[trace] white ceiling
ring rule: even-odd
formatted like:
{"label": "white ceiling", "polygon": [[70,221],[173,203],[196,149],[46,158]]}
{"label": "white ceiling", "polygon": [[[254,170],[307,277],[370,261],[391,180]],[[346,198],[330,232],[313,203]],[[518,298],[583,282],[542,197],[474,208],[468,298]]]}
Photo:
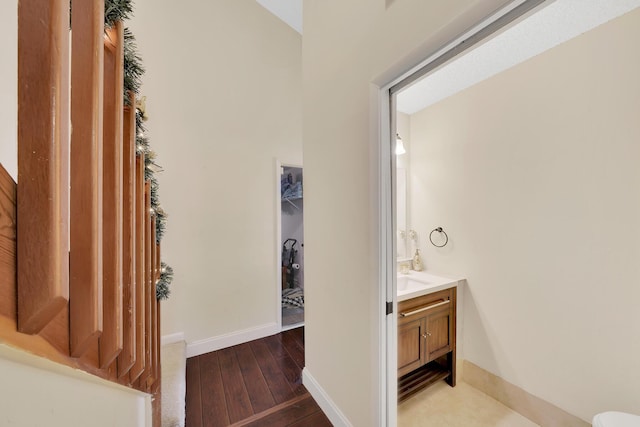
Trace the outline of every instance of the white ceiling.
{"label": "white ceiling", "polygon": [[397,110],[407,114],[413,114],[458,92],[545,51],[640,6],[640,0],[557,0],[548,6],[467,53],[433,72],[398,94],[397,101]]}
{"label": "white ceiling", "polygon": [[[398,94],[397,101],[397,110],[407,114],[412,114],[541,53],[630,11],[640,6],[640,0],[555,0],[537,12],[466,53],[459,56],[453,61],[431,73]],[[255,0],[302,35],[302,0]]]}
{"label": "white ceiling", "polygon": [[289,25],[302,35],[302,0],[255,0],[261,5]]}

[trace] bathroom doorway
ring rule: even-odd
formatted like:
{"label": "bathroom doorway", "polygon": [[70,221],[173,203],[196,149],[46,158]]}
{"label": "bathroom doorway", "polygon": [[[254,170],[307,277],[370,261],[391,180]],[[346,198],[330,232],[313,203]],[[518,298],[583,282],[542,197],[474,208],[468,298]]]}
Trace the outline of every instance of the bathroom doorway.
{"label": "bathroom doorway", "polygon": [[[407,94],[411,92],[418,93],[415,97],[420,103],[424,97],[441,95],[444,84],[440,81],[424,90],[420,87],[438,72],[449,77],[450,85],[463,84],[457,76],[446,68],[511,25],[516,25],[523,16],[531,15],[547,4],[549,0],[515,0],[502,9],[487,17],[472,28],[447,44],[416,66],[410,69],[385,86],[381,87],[379,108],[381,129],[379,154],[382,164],[389,165],[381,170],[380,210],[386,213],[386,220],[381,225],[380,241],[385,242],[380,249],[381,278],[380,297],[386,301],[387,313],[392,315],[385,316],[380,329],[386,331],[385,338],[380,340],[387,345],[384,350],[386,361],[386,410],[381,416],[387,426],[394,427],[398,425],[398,376],[398,298],[397,277],[400,266],[406,264],[413,267],[412,255],[417,254],[417,249],[424,249],[425,241],[429,242],[433,232],[415,225],[421,220],[412,213],[411,193],[419,189],[421,183],[412,183],[412,153],[420,141],[412,140],[411,116],[407,111]],[[421,355],[425,350],[427,334],[419,334],[411,344],[416,344]],[[456,367],[456,357],[461,357],[462,349],[458,344],[458,354],[452,351],[450,366]],[[461,309],[459,315],[458,329],[463,322]],[[448,375],[455,375],[456,370],[450,367]],[[419,369],[427,358],[421,356]],[[448,336],[458,336],[456,341],[461,341],[461,333]],[[455,306],[461,307],[461,297]],[[431,228],[437,230],[439,224]],[[423,385],[417,384],[416,390]]]}
{"label": "bathroom doorway", "polygon": [[304,215],[303,170],[301,166],[283,165],[279,167],[280,206],[279,291],[280,298],[279,303],[281,329],[286,330],[304,325],[304,240],[303,221]]}
{"label": "bathroom doorway", "polygon": [[[521,55],[523,51],[524,33],[531,34],[537,43],[545,38],[536,31],[549,31],[549,26],[539,24],[542,19],[571,16],[574,21],[579,22],[577,13],[561,13],[566,1],[528,0],[512,2],[510,6],[484,21],[468,33],[444,47],[437,53],[381,90],[380,95],[380,158],[390,168],[382,170],[381,211],[388,213],[389,219],[382,223],[380,240],[387,244],[380,249],[381,277],[381,297],[393,306],[392,315],[385,317],[384,323],[386,327],[387,405],[386,421],[388,426],[396,426],[397,413],[397,303],[396,262],[401,261],[403,244],[409,233],[403,234],[404,227],[417,230],[418,243],[431,250],[432,257],[426,259],[427,267],[436,269],[453,265],[449,251],[456,243],[456,235],[446,249],[439,249],[449,241],[438,242],[438,227],[442,218],[452,221],[445,209],[433,210],[436,201],[444,207],[453,191],[440,183],[453,182],[461,175],[446,175],[443,171],[455,171],[455,166],[447,169],[446,165],[457,165],[460,153],[471,153],[467,146],[456,143],[451,132],[444,128],[452,123],[459,124],[461,114],[440,114],[437,103],[457,94],[471,87],[480,81],[468,80],[462,88],[447,87],[446,80],[450,86],[461,83],[461,73],[454,73],[456,69],[473,70],[473,78],[482,75],[484,80],[531,57],[515,56],[518,62],[505,57],[506,49],[497,49],[501,53],[500,62],[494,57],[489,57],[488,65],[502,64],[502,69],[492,70],[480,66],[481,57],[507,38],[511,30],[517,27],[520,32],[520,40],[504,42],[503,46],[515,47]],[[553,29],[554,42],[560,43],[587,31],[597,24],[584,19],[586,27],[576,27],[574,34]],[[495,90],[484,104],[474,109],[470,107],[471,103],[464,104],[469,114],[464,126],[469,127],[496,98]],[[411,89],[420,89],[427,88],[428,95],[416,97],[419,102],[430,99],[429,103],[414,105],[407,95]],[[407,174],[407,201],[404,205],[400,187],[402,171]],[[411,190],[412,178],[414,184],[420,184],[420,199],[415,198],[416,204],[411,206]],[[395,155],[393,150],[400,136],[403,142],[402,158]],[[438,182],[438,191],[426,192],[424,182]],[[463,317],[471,311],[458,308],[459,325],[463,324]],[[401,211],[408,212],[408,222],[403,226]],[[536,49],[550,49],[557,45],[545,46],[536,43]],[[480,139],[477,134],[467,140],[479,144]],[[458,147],[455,153],[445,151],[450,147]],[[510,99],[509,108],[515,111],[514,101]],[[568,27],[558,19],[559,24],[565,31]],[[464,357],[459,346],[458,358]],[[479,157],[473,157],[474,163],[479,163]],[[525,88],[529,82],[523,81],[521,86]],[[488,138],[494,142],[493,131]],[[490,121],[477,120],[482,125]],[[458,341],[462,342],[462,334],[458,334]],[[473,60],[474,66],[469,66],[469,60]],[[430,238],[433,231],[435,242]],[[449,106],[454,104],[449,98]],[[459,147],[467,147],[466,152]]]}

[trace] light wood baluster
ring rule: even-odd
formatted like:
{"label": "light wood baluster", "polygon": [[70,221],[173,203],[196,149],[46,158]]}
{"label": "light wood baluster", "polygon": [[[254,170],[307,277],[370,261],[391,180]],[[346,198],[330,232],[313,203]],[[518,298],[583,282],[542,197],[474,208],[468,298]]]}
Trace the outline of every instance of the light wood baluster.
{"label": "light wood baluster", "polygon": [[150,277],[151,311],[151,326],[150,330],[151,344],[151,369],[150,376],[147,382],[149,386],[155,383],[158,378],[158,372],[157,367],[158,357],[157,353],[158,349],[158,339],[156,326],[158,321],[157,316],[156,280],[156,252],[157,248],[156,239],[156,217],[155,215],[151,217],[151,234],[150,245],[151,249],[150,264]]}
{"label": "light wood baluster", "polygon": [[146,343],[145,336],[145,313],[146,303],[145,280],[145,252],[146,248],[145,241],[146,235],[145,222],[145,218],[148,214],[148,210],[145,210],[145,181],[144,177],[145,159],[145,155],[142,153],[136,157],[136,193],[135,204],[136,208],[135,219],[135,228],[136,232],[135,241],[136,246],[135,257],[136,273],[135,294],[136,328],[136,347],[135,351],[136,359],[134,364],[130,371],[130,382],[133,383],[140,377],[145,368],[145,349]]}
{"label": "light wood baluster", "polygon": [[135,362],[136,342],[136,291],[135,287],[136,279],[135,273],[136,269],[136,256],[135,211],[136,189],[135,181],[136,157],[135,94],[130,94],[130,105],[124,109],[124,135],[123,158],[123,295],[123,349],[118,358],[118,377],[121,378],[127,374]]}
{"label": "light wood baluster", "polygon": [[17,234],[18,328],[20,332],[31,334],[39,333],[66,305],[69,297],[69,257],[68,253],[69,187],[69,0],[32,0],[18,2],[18,179],[20,183],[17,189]]}
{"label": "light wood baluster", "polygon": [[0,163],[0,317],[6,318],[11,324],[13,330],[15,330],[16,314],[16,252],[17,248],[16,241],[16,184]]}
{"label": "light wood baluster", "polygon": [[123,24],[119,22],[107,31],[105,39],[104,62],[104,131],[103,222],[103,285],[104,319],[103,331],[100,340],[100,368],[107,368],[123,349],[122,309],[123,301],[123,208],[123,110],[124,106],[123,93]]}
{"label": "light wood baluster", "polygon": [[104,0],[82,0],[73,2],[72,27],[72,61],[71,115],[73,129],[71,141],[71,216],[70,289],[70,348],[72,357],[80,357],[98,339],[103,327],[102,280],[102,228],[103,118]]}
{"label": "light wood baluster", "polygon": [[[158,390],[160,386],[161,372],[161,328],[160,330],[161,320],[160,315],[161,301],[156,300],[156,321],[155,325],[156,343],[156,362],[155,366],[156,372],[156,377],[158,380],[154,385]],[[155,253],[156,259],[156,271],[154,281],[154,291],[157,290],[157,283],[161,275],[161,245],[156,241],[155,245],[156,249]]]}
{"label": "light wood baluster", "polygon": [[152,233],[151,229],[150,200],[150,182],[145,182],[145,208],[146,212],[145,217],[145,263],[144,261],[145,285],[145,370],[140,378],[142,384],[147,384],[147,380],[152,372],[152,368],[151,364],[152,358],[152,342],[151,335],[152,306],[151,301],[152,297],[151,286],[152,279],[151,278],[151,239]]}

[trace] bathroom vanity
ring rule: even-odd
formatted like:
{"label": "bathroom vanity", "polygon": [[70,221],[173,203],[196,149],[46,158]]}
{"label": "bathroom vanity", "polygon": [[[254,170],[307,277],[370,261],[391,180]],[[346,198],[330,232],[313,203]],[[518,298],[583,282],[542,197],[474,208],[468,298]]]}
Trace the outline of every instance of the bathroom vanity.
{"label": "bathroom vanity", "polygon": [[455,386],[456,344],[456,298],[458,281],[420,272],[412,272],[408,275],[398,276],[398,400],[401,401],[418,391],[436,382],[444,379],[451,387]]}

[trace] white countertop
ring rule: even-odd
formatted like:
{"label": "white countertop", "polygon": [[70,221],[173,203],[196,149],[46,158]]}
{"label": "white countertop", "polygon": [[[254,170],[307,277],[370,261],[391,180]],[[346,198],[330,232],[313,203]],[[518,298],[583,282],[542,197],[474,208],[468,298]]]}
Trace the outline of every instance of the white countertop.
{"label": "white countertop", "polygon": [[403,274],[399,273],[397,279],[397,291],[398,301],[403,301],[442,290],[458,286],[458,282],[465,278],[447,276],[425,271],[418,272],[412,270],[407,274]]}

